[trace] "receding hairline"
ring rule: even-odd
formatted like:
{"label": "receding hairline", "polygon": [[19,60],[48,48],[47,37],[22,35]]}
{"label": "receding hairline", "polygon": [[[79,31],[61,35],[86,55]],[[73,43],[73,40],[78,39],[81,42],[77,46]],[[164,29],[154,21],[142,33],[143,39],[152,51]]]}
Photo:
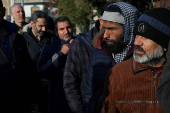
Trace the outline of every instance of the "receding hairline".
{"label": "receding hairline", "polygon": [[18,6],[22,8],[23,10],[23,7],[22,6],[18,4],[15,4],[11,6],[11,13],[14,13],[13,10],[15,6]]}

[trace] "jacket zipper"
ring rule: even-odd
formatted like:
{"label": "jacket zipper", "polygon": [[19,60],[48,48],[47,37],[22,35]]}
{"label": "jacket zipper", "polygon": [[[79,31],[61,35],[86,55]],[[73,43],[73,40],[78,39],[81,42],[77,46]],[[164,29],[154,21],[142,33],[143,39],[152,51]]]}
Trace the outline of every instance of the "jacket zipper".
{"label": "jacket zipper", "polygon": [[152,71],[154,75],[154,111],[153,109],[154,112],[152,113],[156,113],[155,109],[157,108],[155,108],[156,104],[156,92],[155,94],[156,90],[156,80],[157,74],[153,71]]}

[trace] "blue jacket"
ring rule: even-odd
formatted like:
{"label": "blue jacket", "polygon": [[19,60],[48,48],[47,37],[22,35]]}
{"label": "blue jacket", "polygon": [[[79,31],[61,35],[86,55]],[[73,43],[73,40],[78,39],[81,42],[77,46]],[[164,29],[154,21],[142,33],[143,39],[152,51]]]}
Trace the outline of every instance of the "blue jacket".
{"label": "blue jacket", "polygon": [[[86,86],[85,88],[84,103],[84,112],[89,113],[100,113],[100,111],[102,107],[102,96],[104,88],[104,84],[105,78],[109,69],[110,69],[116,64],[113,59],[111,55],[111,54],[108,53],[106,49],[98,49],[96,48],[92,53],[90,56],[89,65],[87,76]],[[124,59],[125,60],[132,58],[133,54],[133,48],[132,46],[127,55]]]}
{"label": "blue jacket", "polygon": [[77,113],[81,113],[82,112],[83,104],[84,93],[84,89],[86,82],[86,78],[88,66],[89,60],[90,51],[93,50],[92,42],[93,36],[98,32],[99,24],[100,26],[99,21],[97,21],[95,27],[90,30],[89,32],[82,34],[78,35],[76,39],[73,40],[70,46],[69,52],[68,55],[64,72],[64,90],[66,94],[66,97],[69,103],[69,105],[73,112]]}
{"label": "blue jacket", "polygon": [[48,109],[49,107],[49,112],[47,113],[71,113],[71,109],[69,108],[68,103],[65,97],[65,94],[63,88],[63,73],[67,56],[68,55],[65,55],[60,51],[63,45],[63,44],[67,44],[69,43],[63,40],[59,40],[61,39],[57,38],[53,40],[52,43],[44,47],[42,50],[38,64],[38,70],[41,76],[42,77],[48,79],[49,79],[49,100],[49,104]]}

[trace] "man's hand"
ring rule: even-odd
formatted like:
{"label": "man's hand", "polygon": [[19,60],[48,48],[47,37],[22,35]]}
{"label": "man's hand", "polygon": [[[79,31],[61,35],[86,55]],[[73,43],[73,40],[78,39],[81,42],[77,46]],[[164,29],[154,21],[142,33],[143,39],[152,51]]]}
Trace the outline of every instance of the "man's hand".
{"label": "man's hand", "polygon": [[72,38],[69,42],[70,45],[73,40]]}
{"label": "man's hand", "polygon": [[62,48],[61,47],[61,52],[66,55],[68,53],[70,44],[64,44]]}

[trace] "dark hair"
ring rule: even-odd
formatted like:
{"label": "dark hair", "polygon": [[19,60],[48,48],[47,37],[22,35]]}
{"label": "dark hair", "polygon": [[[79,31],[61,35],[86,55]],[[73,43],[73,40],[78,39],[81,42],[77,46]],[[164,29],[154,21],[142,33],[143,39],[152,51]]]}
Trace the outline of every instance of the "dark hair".
{"label": "dark hair", "polygon": [[108,2],[102,7],[101,12],[101,16],[102,16],[105,10],[106,10],[108,6],[116,2]]}
{"label": "dark hair", "polygon": [[0,0],[0,7],[4,8],[3,7],[3,5],[2,0]]}
{"label": "dark hair", "polygon": [[109,5],[105,11],[114,12],[120,12],[118,13],[122,14],[122,12],[120,8],[118,6],[114,5],[110,5],[110,7]]}
{"label": "dark hair", "polygon": [[48,21],[47,28],[48,30],[52,30],[53,32],[54,28],[54,20],[49,16],[48,15],[47,20]]}
{"label": "dark hair", "polygon": [[36,11],[32,14],[31,18],[31,22],[32,20],[35,24],[37,20],[39,18],[45,18],[47,21],[47,14],[45,12],[41,11]]}
{"label": "dark hair", "polygon": [[58,33],[58,29],[57,22],[61,22],[68,21],[71,26],[71,22],[69,18],[65,16],[64,16],[57,18],[54,23],[54,29],[57,30]]}

